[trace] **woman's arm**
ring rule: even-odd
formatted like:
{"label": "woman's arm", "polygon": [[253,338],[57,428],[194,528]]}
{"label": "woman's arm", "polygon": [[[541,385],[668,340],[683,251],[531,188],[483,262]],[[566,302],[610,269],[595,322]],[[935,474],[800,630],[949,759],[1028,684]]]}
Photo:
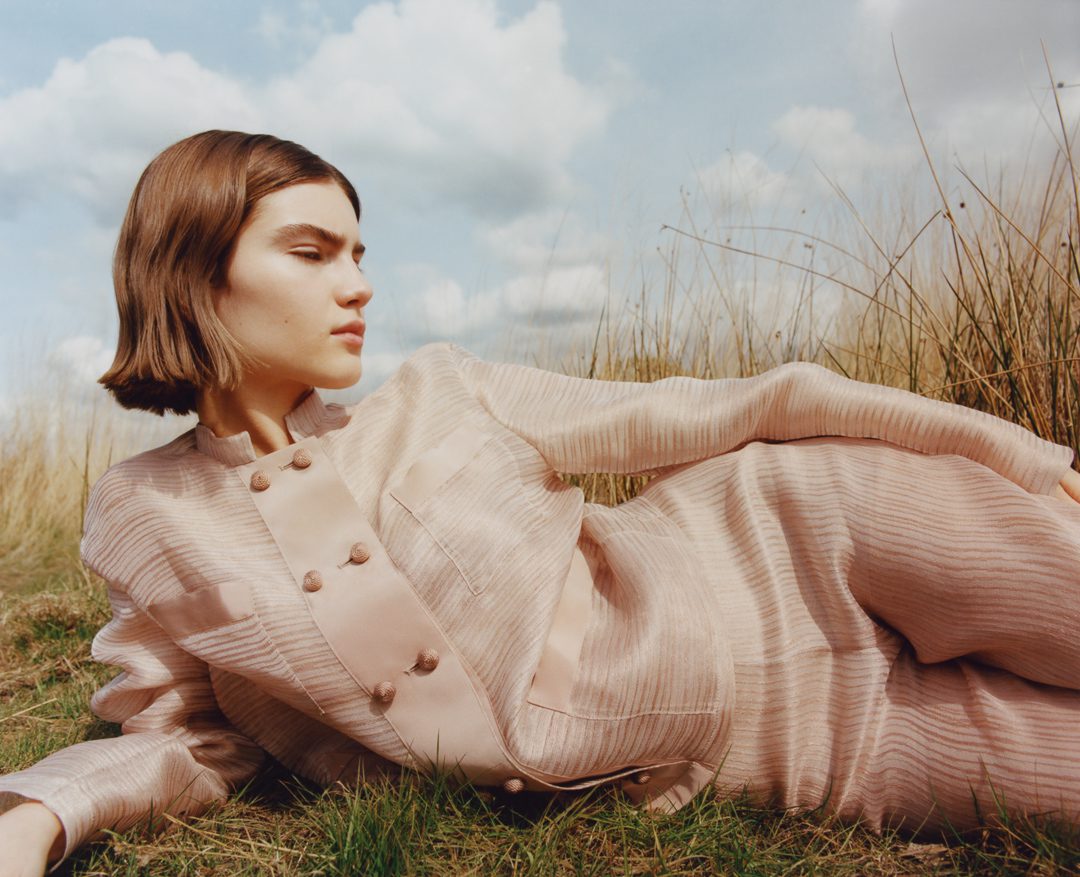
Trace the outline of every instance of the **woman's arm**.
{"label": "woman's arm", "polygon": [[123,830],[152,816],[158,820],[165,811],[174,815],[195,815],[251,777],[264,758],[262,750],[230,726],[218,709],[205,664],[182,650],[118,588],[109,588],[114,618],[94,637],[93,656],[98,660],[123,667],[123,672],[95,694],[90,704],[97,715],[108,721],[121,723],[121,737],[83,742],[58,751],[25,770],[0,777],[0,810],[28,800],[40,802],[57,817],[64,831],[61,860],[104,828]]}
{"label": "woman's arm", "polygon": [[41,877],[49,861],[55,861],[59,858],[63,843],[61,824],[55,815],[39,802],[29,801],[0,814],[0,877]]}
{"label": "woman's arm", "polygon": [[898,389],[852,380],[812,363],[788,363],[751,378],[701,379],[675,376],[650,383],[590,380],[519,365],[488,362],[455,345],[445,344],[469,392],[499,421],[536,447],[557,471],[578,474],[590,472],[631,473],[658,472],[667,467],[725,453],[753,440],[790,440],[819,436],[846,436],[878,439],[926,453],[963,455],[987,466],[1034,493],[1050,493],[1070,468],[1073,449],[1043,440],[1024,428],[994,416],[958,405],[929,399]]}

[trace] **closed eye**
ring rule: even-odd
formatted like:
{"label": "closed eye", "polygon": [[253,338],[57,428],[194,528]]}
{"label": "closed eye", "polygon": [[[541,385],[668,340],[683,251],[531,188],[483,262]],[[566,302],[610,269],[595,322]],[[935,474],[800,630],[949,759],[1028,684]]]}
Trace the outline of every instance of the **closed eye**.
{"label": "closed eye", "polygon": [[294,251],[292,254],[306,260],[316,262],[321,261],[322,257],[321,253],[314,251]]}

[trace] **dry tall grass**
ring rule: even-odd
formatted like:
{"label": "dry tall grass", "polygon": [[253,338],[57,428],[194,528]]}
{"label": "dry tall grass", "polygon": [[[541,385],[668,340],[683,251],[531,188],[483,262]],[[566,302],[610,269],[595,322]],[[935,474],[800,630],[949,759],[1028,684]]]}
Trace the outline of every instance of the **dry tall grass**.
{"label": "dry tall grass", "polygon": [[[781,328],[760,326],[724,280],[745,255],[688,227],[666,237],[671,266],[659,307],[601,323],[579,372],[593,378],[649,381],[680,373],[706,378],[749,375],[788,359],[812,359],[858,379],[881,382],[992,412],[1075,449],[1080,441],[1077,407],[1080,378],[1080,323],[1072,313],[1080,297],[1080,185],[1067,128],[1063,123],[1061,150],[1035,188],[1027,185],[1018,199],[968,180],[975,197],[953,204],[945,197],[925,216],[910,212],[890,231],[876,230],[851,207],[854,233],[844,246],[818,238],[792,237],[795,247],[808,243],[822,254],[812,267],[769,253],[756,258],[819,283],[801,286]],[[485,795],[450,793],[436,783],[421,790],[382,788],[321,794],[273,772],[218,813],[165,839],[144,839],[135,831],[77,856],[68,873],[204,874],[497,873],[773,873],[817,870],[832,873],[1052,873],[1080,867],[1080,837],[1074,829],[1012,821],[974,841],[916,845],[897,837],[874,838],[815,817],[786,815],[702,799],[667,822],[650,822],[606,794],[577,805],[511,805]],[[74,424],[72,412],[93,410],[60,401],[53,408],[22,412],[0,440],[0,591],[4,601],[0,640],[0,774],[27,765],[60,745],[117,731],[87,715],[86,698],[112,672],[89,662],[89,637],[107,616],[102,585],[89,579],[77,563],[77,545],[87,488],[109,462],[148,442],[93,413]],[[618,503],[639,490],[644,479],[599,475],[572,477],[593,501]],[[847,291],[827,336],[804,331],[814,320],[799,322],[824,284]],[[693,285],[675,269],[687,252],[696,259]]]}
{"label": "dry tall grass", "polygon": [[[939,202],[924,212],[900,203],[890,221],[877,229],[836,186],[850,223],[838,242],[794,229],[768,229],[786,235],[786,247],[749,251],[699,232],[688,207],[681,227],[664,226],[673,237],[665,255],[669,266],[679,266],[686,247],[694,253],[691,284],[670,271],[659,307],[647,318],[645,306],[633,310],[629,321],[606,322],[577,374],[605,379],[650,381],[677,374],[706,378],[752,375],[788,360],[812,360],[852,378],[899,387],[923,395],[983,410],[1020,424],[1050,441],[1080,449],[1080,178],[1075,159],[1075,129],[1070,129],[1058,106],[1058,149],[1047,167],[1020,181],[997,180],[996,190],[959,169],[970,195],[948,197],[928,156],[927,169]],[[740,273],[730,267],[750,260],[774,267],[776,285],[789,287],[788,312],[777,325],[760,327],[747,298],[733,291]],[[596,501],[622,502],[642,487],[644,479],[602,476],[567,479],[598,495]],[[836,292],[843,294],[826,334],[820,333],[814,318],[815,295],[826,294],[825,310],[836,302]],[[817,251],[815,262],[795,261],[800,247]]]}

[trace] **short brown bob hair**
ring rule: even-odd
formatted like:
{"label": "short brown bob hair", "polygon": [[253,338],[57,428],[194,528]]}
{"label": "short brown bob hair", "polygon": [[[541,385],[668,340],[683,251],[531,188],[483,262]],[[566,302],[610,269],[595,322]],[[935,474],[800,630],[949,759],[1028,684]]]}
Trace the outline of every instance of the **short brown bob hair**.
{"label": "short brown bob hair", "polygon": [[262,197],[296,183],[328,180],[338,184],[350,200],[359,221],[361,209],[355,189],[339,170],[298,144],[269,135],[211,129],[185,138],[165,149],[149,163],[136,185],[119,232],[113,263],[113,280],[119,316],[119,341],[113,364],[99,380],[125,408],[186,414],[194,410],[198,391],[208,387],[235,388],[252,361],[216,317],[211,290],[223,287],[235,241]]}

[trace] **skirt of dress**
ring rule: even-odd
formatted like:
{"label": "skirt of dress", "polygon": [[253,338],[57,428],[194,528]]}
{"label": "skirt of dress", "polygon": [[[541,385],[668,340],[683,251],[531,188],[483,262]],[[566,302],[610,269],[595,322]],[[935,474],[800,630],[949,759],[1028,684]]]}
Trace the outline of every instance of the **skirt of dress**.
{"label": "skirt of dress", "polygon": [[692,542],[724,607],[720,622],[733,650],[736,673],[734,727],[714,761],[722,765],[717,784],[723,791],[748,790],[755,798],[781,806],[818,807],[879,826],[969,828],[1004,811],[1080,819],[1080,504],[1030,493],[980,464],[955,455],[928,456],[875,440],[831,437],[780,443],[757,442],[666,474],[647,485],[640,497],[674,521]]}

